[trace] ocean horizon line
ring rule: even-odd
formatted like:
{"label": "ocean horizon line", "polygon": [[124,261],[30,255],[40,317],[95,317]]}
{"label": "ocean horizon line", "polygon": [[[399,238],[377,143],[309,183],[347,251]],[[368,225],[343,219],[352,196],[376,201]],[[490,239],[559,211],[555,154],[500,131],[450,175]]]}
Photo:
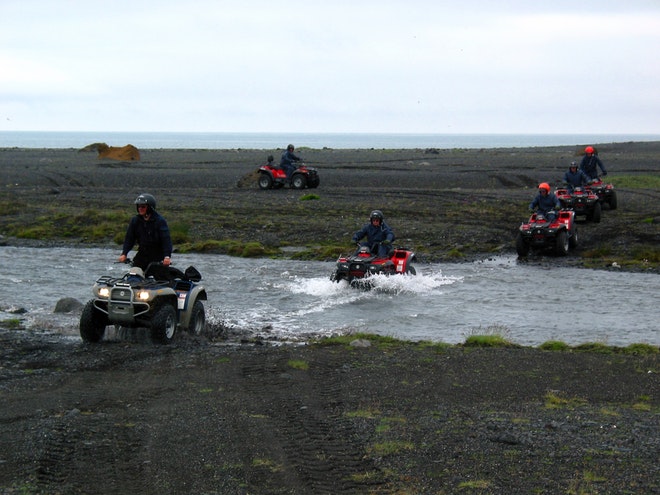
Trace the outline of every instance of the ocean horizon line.
{"label": "ocean horizon line", "polygon": [[586,133],[387,133],[361,132],[297,132],[293,133],[273,132],[214,132],[178,131],[136,132],[114,131],[0,131],[0,148],[81,148],[101,141],[113,147],[131,144],[142,149],[284,149],[290,142],[299,148],[378,149],[412,149],[419,148],[454,149],[495,148],[593,145],[618,142],[637,142],[660,141],[660,134]]}

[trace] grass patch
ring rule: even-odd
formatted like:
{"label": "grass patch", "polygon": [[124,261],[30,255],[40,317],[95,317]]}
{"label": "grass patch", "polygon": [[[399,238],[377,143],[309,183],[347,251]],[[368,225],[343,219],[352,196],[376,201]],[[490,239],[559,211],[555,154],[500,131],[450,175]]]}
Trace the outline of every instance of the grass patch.
{"label": "grass patch", "polygon": [[563,351],[570,350],[570,346],[562,341],[546,341],[539,346],[539,349],[543,350],[552,351]]}
{"label": "grass patch", "polygon": [[316,194],[311,193],[303,195],[300,199],[300,201],[304,201],[319,200],[320,198],[321,197],[317,194]]}
{"label": "grass patch", "polygon": [[13,330],[22,328],[22,324],[20,319],[15,318],[11,318],[9,319],[0,321],[0,327],[7,329]]}
{"label": "grass patch", "polygon": [[309,365],[306,361],[302,360],[289,360],[287,363],[288,366],[294,369],[301,370],[307,370],[309,369]]}
{"label": "grass patch", "polygon": [[274,461],[270,459],[262,458],[254,458],[252,461],[252,466],[259,468],[264,468],[268,470],[273,473],[282,471],[282,466],[278,464]]}
{"label": "grass patch", "polygon": [[407,451],[414,450],[415,446],[412,442],[402,441],[387,441],[373,444],[369,450],[370,454],[372,454],[380,457],[390,455],[396,454],[403,451]]}
{"label": "grass patch", "polygon": [[584,250],[581,257],[594,259],[595,258],[602,258],[610,256],[612,254],[612,250],[611,246],[607,245],[603,245],[596,248],[588,250]]}
{"label": "grass patch", "polygon": [[192,253],[223,254],[233,256],[250,258],[251,257],[261,257],[271,255],[278,254],[279,250],[275,248],[267,248],[260,243],[254,242],[243,243],[236,240],[207,240],[194,243],[188,243],[180,245],[177,250],[180,253]]}
{"label": "grass patch", "polygon": [[586,343],[573,347],[574,350],[582,352],[591,352],[603,354],[612,354],[615,352],[614,348],[605,344],[597,342],[591,343]]}
{"label": "grass patch", "polygon": [[650,402],[650,396],[645,395],[638,397],[637,402],[636,402],[632,405],[632,409],[634,410],[647,412],[651,411],[652,408]]}
{"label": "grass patch", "polygon": [[375,419],[381,415],[381,411],[377,409],[368,408],[370,409],[362,409],[350,412],[345,413],[345,416],[350,418],[373,419]]}
{"label": "grass patch", "polygon": [[466,481],[458,483],[458,488],[461,490],[486,490],[490,488],[492,484],[487,480],[472,480],[470,481]]}
{"label": "grass patch", "polygon": [[583,406],[587,404],[586,400],[579,398],[569,398],[561,397],[558,393],[552,392],[547,392],[544,398],[545,400],[545,407],[548,409],[560,409],[564,408],[573,409],[580,406]]}
{"label": "grass patch", "polygon": [[624,354],[641,355],[649,355],[656,354],[660,353],[660,348],[649,344],[639,343],[637,344],[631,344],[621,350]]}
{"label": "grass patch", "polygon": [[619,187],[631,189],[660,189],[660,176],[656,175],[639,175],[629,176],[623,175],[625,176],[615,176],[610,178],[610,182],[616,187]]}
{"label": "grass patch", "polygon": [[656,246],[646,245],[637,245],[632,251],[632,256],[633,260],[638,261],[644,263],[656,263],[660,262],[660,247]]}
{"label": "grass patch", "polygon": [[492,325],[485,328],[480,327],[473,329],[469,335],[468,335],[464,344],[465,347],[519,347],[508,339],[509,330],[506,326],[498,325]]}
{"label": "grass patch", "polygon": [[446,253],[447,258],[456,259],[465,257],[465,254],[462,252],[457,248],[452,248]]}
{"label": "grass patch", "polygon": [[464,346],[469,347],[515,347],[515,344],[514,344],[500,335],[471,335],[465,340]]}
{"label": "grass patch", "polygon": [[328,345],[326,346],[339,345],[349,347],[352,342],[356,340],[367,340],[380,349],[390,349],[407,345],[414,345],[413,343],[401,340],[391,337],[362,333],[357,333],[340,336],[326,337],[312,342],[319,345]]}

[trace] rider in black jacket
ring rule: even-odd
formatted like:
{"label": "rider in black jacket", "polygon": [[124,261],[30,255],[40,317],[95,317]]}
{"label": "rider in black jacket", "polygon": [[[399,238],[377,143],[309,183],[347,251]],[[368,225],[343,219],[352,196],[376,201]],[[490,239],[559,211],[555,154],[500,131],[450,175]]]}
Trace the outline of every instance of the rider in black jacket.
{"label": "rider in black jacket", "polygon": [[169,230],[166,220],[156,212],[156,201],[153,195],[142,193],[135,199],[137,214],[131,218],[125,237],[121,254],[118,261],[125,262],[128,254],[135,244],[138,243],[138,251],[133,260],[133,265],[145,270],[151,262],[160,262],[169,267],[173,248]]}

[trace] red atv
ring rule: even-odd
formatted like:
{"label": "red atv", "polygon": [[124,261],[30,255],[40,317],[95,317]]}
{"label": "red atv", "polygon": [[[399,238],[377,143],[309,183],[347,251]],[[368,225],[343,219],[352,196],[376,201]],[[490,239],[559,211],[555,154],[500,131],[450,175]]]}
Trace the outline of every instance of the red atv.
{"label": "red atv", "polygon": [[588,188],[600,199],[601,203],[606,203],[609,205],[609,209],[613,210],[617,209],[617,197],[616,192],[613,185],[604,183],[601,177],[595,178],[597,179],[592,179],[589,183]]}
{"label": "red atv", "polygon": [[[282,188],[286,183],[286,173],[284,169],[275,164],[269,159],[268,163],[259,168],[259,177],[258,182],[259,188],[264,190],[275,188]],[[319,186],[320,181],[318,173],[315,168],[306,166],[304,163],[301,163],[292,174],[290,183],[291,187],[296,189],[315,188]]]}
{"label": "red atv", "polygon": [[558,188],[555,193],[559,200],[563,209],[573,210],[576,216],[586,216],[586,220],[590,220],[598,224],[601,220],[601,206],[599,198],[590,188],[574,187],[572,191],[567,188]]}
{"label": "red atv", "polygon": [[578,237],[577,226],[575,222],[575,212],[571,210],[560,210],[557,216],[554,220],[550,220],[540,213],[533,213],[528,222],[520,225],[516,240],[516,249],[519,256],[523,257],[528,255],[530,249],[539,250],[552,249],[557,255],[564,256],[568,253],[569,247],[576,247],[578,243]]}
{"label": "red atv", "polygon": [[402,274],[407,274],[416,275],[416,271],[412,263],[416,258],[413,252],[403,248],[396,248],[392,251],[391,256],[383,258],[373,254],[367,246],[362,246],[357,252],[349,256],[345,255],[341,255],[337,261],[336,268],[331,276],[331,280],[338,282],[342,280],[347,280],[350,284],[354,286],[366,281],[370,276],[381,274],[385,275]]}

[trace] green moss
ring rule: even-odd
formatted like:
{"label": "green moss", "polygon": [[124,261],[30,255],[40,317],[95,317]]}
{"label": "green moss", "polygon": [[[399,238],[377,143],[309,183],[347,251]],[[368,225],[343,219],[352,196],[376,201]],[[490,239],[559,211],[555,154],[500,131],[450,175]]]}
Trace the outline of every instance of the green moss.
{"label": "green moss", "polygon": [[305,361],[301,360],[289,360],[287,363],[288,366],[294,369],[301,370],[307,370],[309,369],[309,365],[310,364]]}
{"label": "green moss", "polygon": [[595,342],[593,343],[586,343],[573,347],[577,351],[582,351],[593,352],[603,354],[610,354],[614,353],[614,348],[602,343]]}
{"label": "green moss", "polygon": [[570,349],[569,345],[561,341],[546,341],[538,347],[543,350],[554,351],[565,351]]}
{"label": "green moss", "polygon": [[610,181],[615,187],[619,187],[631,189],[660,189],[660,176],[656,175],[641,175],[627,176],[614,176],[610,177]]}
{"label": "green moss", "polygon": [[583,399],[577,397],[569,398],[563,397],[558,394],[552,392],[548,392],[545,396],[545,407],[549,409],[560,409],[562,408],[573,409],[577,407],[586,405],[588,403]]}
{"label": "green moss", "polygon": [[500,335],[470,335],[466,340],[464,344],[465,347],[516,347],[516,345]]}
{"label": "green moss", "polygon": [[412,442],[400,441],[388,441],[376,443],[369,449],[371,454],[378,456],[383,456],[392,455],[400,452],[406,450],[414,450],[415,446]]}
{"label": "green moss", "polygon": [[265,254],[265,250],[264,246],[260,243],[256,242],[250,242],[245,244],[242,251],[241,256],[244,257],[260,257]]}
{"label": "green moss", "polygon": [[621,351],[626,354],[641,355],[647,355],[656,354],[660,353],[660,348],[649,344],[639,343],[637,344],[630,344]]}
{"label": "green moss", "polygon": [[0,321],[0,327],[8,329],[18,329],[22,327],[22,323],[20,319],[15,318],[11,318],[9,319]]}

